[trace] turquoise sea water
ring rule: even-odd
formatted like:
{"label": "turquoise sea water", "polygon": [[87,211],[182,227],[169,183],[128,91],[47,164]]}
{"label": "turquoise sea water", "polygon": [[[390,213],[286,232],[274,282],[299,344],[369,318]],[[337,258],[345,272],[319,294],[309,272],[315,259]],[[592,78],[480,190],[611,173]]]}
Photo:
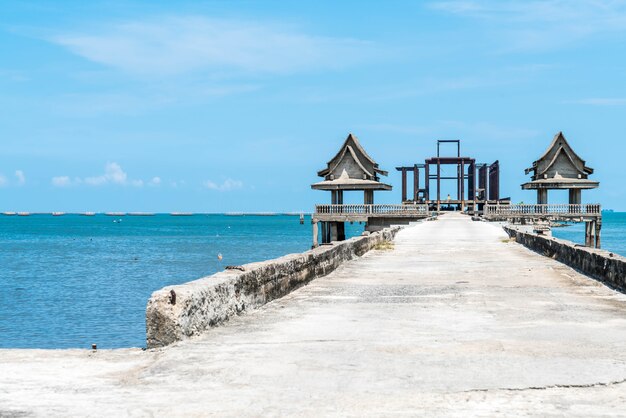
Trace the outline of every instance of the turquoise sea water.
{"label": "turquoise sea water", "polygon": [[[214,273],[228,265],[236,265],[279,257],[286,254],[305,251],[311,247],[311,218],[306,216],[304,225],[300,225],[298,216],[248,216],[202,215],[174,217],[169,215],[112,217],[103,215],[90,216],[68,215],[54,217],[50,215],[32,215],[25,217],[0,215],[0,348],[86,348],[95,343],[101,348],[145,346],[145,306],[151,293],[167,285],[182,283]],[[346,234],[352,236],[361,234],[363,225],[347,225]],[[223,254],[222,262],[218,260],[217,254]]]}
{"label": "turquoise sea water", "polygon": [[[161,215],[146,217],[125,217],[67,215],[56,217],[49,215],[33,215],[26,217],[0,215],[0,348],[88,348],[94,342],[101,348],[145,346],[145,305],[152,292],[167,285],[187,282],[215,272],[227,265],[235,265],[274,258],[287,254],[307,250],[311,244],[311,228],[309,216],[301,226],[297,216],[249,216],[199,215],[180,217]],[[602,239],[603,248],[626,256],[626,213],[604,213]],[[584,241],[583,224],[577,224],[564,228],[554,228],[553,235],[579,243]],[[359,235],[363,229],[362,224],[346,225],[347,236]],[[221,263],[216,256],[220,253],[224,256]]]}
{"label": "turquoise sea water", "polygon": [[[626,256],[626,212],[603,212],[602,218],[601,241],[601,248],[624,256]],[[552,229],[552,235],[558,238],[569,240],[576,243],[584,244],[584,223],[572,224],[566,227]]]}

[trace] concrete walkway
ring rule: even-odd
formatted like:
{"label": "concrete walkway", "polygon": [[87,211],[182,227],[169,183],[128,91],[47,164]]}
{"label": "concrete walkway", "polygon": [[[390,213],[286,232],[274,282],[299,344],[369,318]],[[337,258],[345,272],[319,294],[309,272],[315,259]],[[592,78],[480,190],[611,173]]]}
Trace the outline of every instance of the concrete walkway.
{"label": "concrete walkway", "polygon": [[511,415],[564,416],[626,416],[626,297],[552,260],[540,256],[508,240],[500,228],[451,213],[400,232],[393,250],[374,251],[297,291],[195,339],[160,350],[66,351],[0,350],[0,415],[147,416],[351,416],[422,415],[426,416]]}

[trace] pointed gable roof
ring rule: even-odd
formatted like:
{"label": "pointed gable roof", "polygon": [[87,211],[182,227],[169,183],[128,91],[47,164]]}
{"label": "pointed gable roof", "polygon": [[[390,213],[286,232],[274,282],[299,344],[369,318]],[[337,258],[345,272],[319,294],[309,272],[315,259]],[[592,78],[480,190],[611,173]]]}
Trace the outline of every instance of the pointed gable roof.
{"label": "pointed gable roof", "polygon": [[533,162],[532,167],[526,169],[524,173],[528,174],[532,173],[531,181],[522,185],[522,189],[544,189],[575,188],[586,189],[598,187],[599,183],[588,179],[588,175],[595,171],[591,168],[586,166],[585,162],[573,149],[561,131],[554,136],[549,146],[539,159]]}
{"label": "pointed gable roof", "polygon": [[544,174],[547,170],[553,166],[557,158],[560,154],[564,154],[571,163],[575,170],[584,175],[591,174],[593,173],[593,169],[585,165],[585,161],[575,152],[561,131],[559,131],[554,137],[548,148],[539,159],[533,162],[533,166],[525,170],[526,174],[528,174],[532,171],[534,171],[534,176],[539,176]]}
{"label": "pointed gable roof", "polygon": [[[357,137],[350,132],[348,136],[336,155],[331,160],[327,162],[327,168],[319,171],[318,176],[323,177],[329,174],[339,163],[345,156],[346,152],[350,152],[351,155],[355,160],[370,176],[374,177],[376,173],[387,176],[388,172],[379,168],[378,163],[370,157],[361,145]],[[365,167],[372,167],[369,169]]]}
{"label": "pointed gable roof", "polygon": [[368,155],[360,143],[356,136],[350,133],[335,156],[327,163],[327,167],[317,172],[319,177],[324,177],[324,181],[312,185],[313,189],[330,190],[391,190],[391,186],[380,182],[378,175],[388,176],[388,172],[381,169],[372,157]]}

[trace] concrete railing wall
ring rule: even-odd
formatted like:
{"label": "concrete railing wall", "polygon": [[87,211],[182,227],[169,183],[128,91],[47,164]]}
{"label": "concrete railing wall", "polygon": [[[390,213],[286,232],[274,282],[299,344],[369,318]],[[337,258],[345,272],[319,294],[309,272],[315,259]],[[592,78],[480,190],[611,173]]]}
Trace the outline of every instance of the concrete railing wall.
{"label": "concrete railing wall", "polygon": [[625,293],[626,291],[626,258],[603,250],[580,246],[568,241],[521,231],[509,226],[503,227],[508,235],[519,243],[536,252],[545,256],[553,258],[581,272]]}
{"label": "concrete railing wall", "polygon": [[322,246],[303,253],[287,255],[277,259],[243,265],[243,271],[235,270],[228,270],[184,284],[166,287],[153,293],[147,305],[146,317],[147,343],[148,348],[160,347],[201,333],[209,328],[225,321],[234,315],[260,306],[272,300],[283,296],[314,279],[329,274],[345,261],[361,256],[380,243],[393,240],[400,227],[393,227],[365,236],[357,237],[327,246]]}

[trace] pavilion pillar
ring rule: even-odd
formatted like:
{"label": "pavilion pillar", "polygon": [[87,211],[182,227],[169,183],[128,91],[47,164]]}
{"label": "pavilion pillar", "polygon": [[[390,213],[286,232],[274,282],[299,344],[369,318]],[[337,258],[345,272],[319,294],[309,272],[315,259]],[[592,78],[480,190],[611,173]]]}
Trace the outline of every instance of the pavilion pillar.
{"label": "pavilion pillar", "polygon": [[581,189],[569,189],[569,204],[581,204]]}
{"label": "pavilion pillar", "polygon": [[372,190],[364,190],[364,204],[369,205],[375,204],[374,203],[374,191]]}
{"label": "pavilion pillar", "polygon": [[441,173],[441,166],[439,158],[437,161],[437,210],[439,213],[440,209],[440,193]]}
{"label": "pavilion pillar", "polygon": [[596,220],[594,223],[595,223],[595,248],[601,248],[601,223]]}
{"label": "pavilion pillar", "polygon": [[319,244],[318,239],[319,228],[318,227],[318,221],[317,219],[313,219],[313,243],[312,248],[314,248],[318,247]]}
{"label": "pavilion pillar", "polygon": [[401,171],[402,173],[402,200],[400,201],[405,202],[407,199],[407,171],[404,167]]}
{"label": "pavilion pillar", "polygon": [[547,204],[548,202],[548,191],[547,189],[543,189],[539,188],[541,189],[537,189],[537,204]]}
{"label": "pavilion pillar", "polygon": [[461,189],[461,166],[458,162],[457,165],[457,200],[460,202],[462,200]]}
{"label": "pavilion pillar", "polygon": [[416,203],[417,202],[419,197],[419,170],[417,166],[416,164],[414,167],[413,175],[414,173],[413,186],[414,184],[413,191],[413,199]]}
{"label": "pavilion pillar", "polygon": [[339,241],[343,241],[346,239],[345,236],[345,222],[338,222],[336,223],[337,227],[337,240]]}
{"label": "pavilion pillar", "polygon": [[592,239],[592,222],[590,221],[586,221],[585,224],[585,246],[589,247],[593,246]]}
{"label": "pavilion pillar", "polygon": [[329,242],[338,241],[338,222],[329,222],[330,229],[330,233]]}
{"label": "pavilion pillar", "polygon": [[473,159],[471,164],[469,168],[470,172],[470,174],[467,187],[471,188],[472,192],[470,197],[468,198],[474,202],[473,208],[472,206],[473,214],[476,215],[476,209],[477,211],[476,204],[476,163]]}

